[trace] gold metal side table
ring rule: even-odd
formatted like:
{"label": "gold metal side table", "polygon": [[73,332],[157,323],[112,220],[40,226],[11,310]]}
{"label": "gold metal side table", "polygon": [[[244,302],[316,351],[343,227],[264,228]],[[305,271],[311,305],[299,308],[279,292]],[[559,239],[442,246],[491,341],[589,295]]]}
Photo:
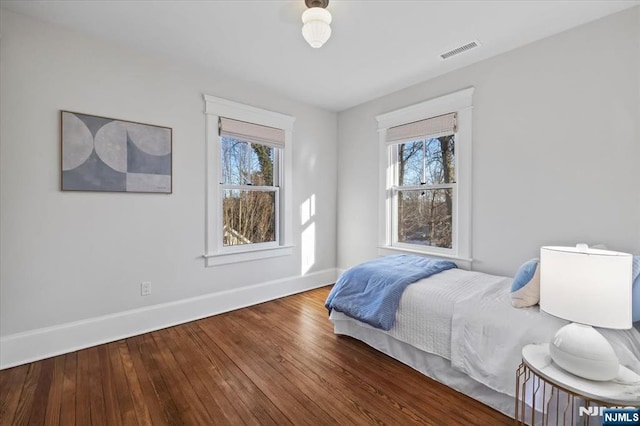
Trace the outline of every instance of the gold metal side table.
{"label": "gold metal side table", "polygon": [[640,407],[640,376],[622,365],[617,378],[611,381],[603,382],[587,380],[568,373],[551,361],[548,344],[526,345],[522,351],[522,362],[516,373],[515,424],[546,425],[602,425],[601,410],[607,407]]}

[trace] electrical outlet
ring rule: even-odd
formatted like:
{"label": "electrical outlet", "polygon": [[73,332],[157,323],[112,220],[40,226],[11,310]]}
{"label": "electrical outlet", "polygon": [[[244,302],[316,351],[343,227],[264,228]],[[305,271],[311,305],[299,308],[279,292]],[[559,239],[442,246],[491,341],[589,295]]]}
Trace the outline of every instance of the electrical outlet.
{"label": "electrical outlet", "polygon": [[151,282],[143,282],[142,281],[140,290],[142,296],[147,296],[151,294]]}

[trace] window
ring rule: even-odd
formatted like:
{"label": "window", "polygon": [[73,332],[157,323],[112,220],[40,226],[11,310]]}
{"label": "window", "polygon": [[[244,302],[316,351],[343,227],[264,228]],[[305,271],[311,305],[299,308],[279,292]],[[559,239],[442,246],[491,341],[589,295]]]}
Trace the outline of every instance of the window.
{"label": "window", "polygon": [[425,138],[398,144],[393,147],[395,174],[392,196],[397,206],[392,210],[395,242],[402,244],[410,244],[451,249],[453,245],[453,208],[456,204],[454,152],[455,146],[455,134],[432,138]]}
{"label": "window", "polygon": [[237,246],[272,247],[279,246],[279,200],[280,178],[279,167],[282,148],[278,145],[269,145],[266,132],[276,133],[275,141],[278,142],[284,139],[284,132],[278,132],[278,129],[267,128],[220,117],[220,198],[222,202],[222,231],[218,237],[222,239],[222,248]]}
{"label": "window", "polygon": [[471,88],[376,117],[380,134],[381,181],[380,215],[380,247],[382,251],[394,250],[426,253],[470,261],[471,127]]}
{"label": "window", "polygon": [[207,227],[206,252],[207,266],[212,266],[291,254],[291,202],[290,197],[291,135],[294,118],[205,95],[207,120]]}

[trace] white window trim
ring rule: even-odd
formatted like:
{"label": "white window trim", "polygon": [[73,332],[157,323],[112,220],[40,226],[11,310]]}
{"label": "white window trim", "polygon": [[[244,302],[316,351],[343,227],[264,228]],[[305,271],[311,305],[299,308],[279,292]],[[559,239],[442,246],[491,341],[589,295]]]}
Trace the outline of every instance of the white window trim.
{"label": "white window trim", "polygon": [[[383,255],[398,251],[402,252],[426,254],[471,262],[471,228],[472,154],[472,100],[474,88],[472,87],[377,116],[379,139],[379,209],[378,213],[379,231],[379,254]],[[453,249],[443,249],[435,247],[423,247],[411,244],[394,244],[392,219],[393,213],[392,187],[394,183],[394,166],[393,157],[389,152],[395,145],[388,145],[386,139],[387,129],[397,126],[453,112],[457,113],[456,151],[455,164],[457,179],[457,204],[454,209],[457,213],[453,219],[455,223],[453,227]]]}
{"label": "white window trim", "polygon": [[[294,117],[242,104],[205,94],[206,136],[206,217],[205,222],[206,226],[205,251],[204,258],[207,267],[289,255],[293,254],[292,233],[293,212],[292,205],[292,136]],[[222,250],[222,238],[221,195],[219,179],[220,161],[220,137],[218,133],[218,124],[219,116],[285,130],[285,144],[282,153],[280,172],[279,209],[280,216],[278,245],[257,244],[246,247],[235,247],[230,250]]]}

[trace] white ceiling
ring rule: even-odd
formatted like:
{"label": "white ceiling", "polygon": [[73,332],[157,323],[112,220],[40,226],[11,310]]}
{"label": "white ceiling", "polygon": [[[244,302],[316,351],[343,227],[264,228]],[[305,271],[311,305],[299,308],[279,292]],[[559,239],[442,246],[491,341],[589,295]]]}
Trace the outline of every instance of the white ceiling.
{"label": "white ceiling", "polygon": [[[328,9],[333,17],[331,38],[321,49],[312,49],[302,38],[300,16],[306,8],[303,0],[287,1],[256,0],[252,1],[173,1],[35,0],[13,1],[1,0],[2,8],[58,24],[139,50],[190,63],[259,85],[293,99],[334,111],[339,111],[576,26],[639,4],[640,1],[543,1],[473,1],[331,0]],[[479,41],[482,46],[443,62],[439,54],[473,40]]]}

